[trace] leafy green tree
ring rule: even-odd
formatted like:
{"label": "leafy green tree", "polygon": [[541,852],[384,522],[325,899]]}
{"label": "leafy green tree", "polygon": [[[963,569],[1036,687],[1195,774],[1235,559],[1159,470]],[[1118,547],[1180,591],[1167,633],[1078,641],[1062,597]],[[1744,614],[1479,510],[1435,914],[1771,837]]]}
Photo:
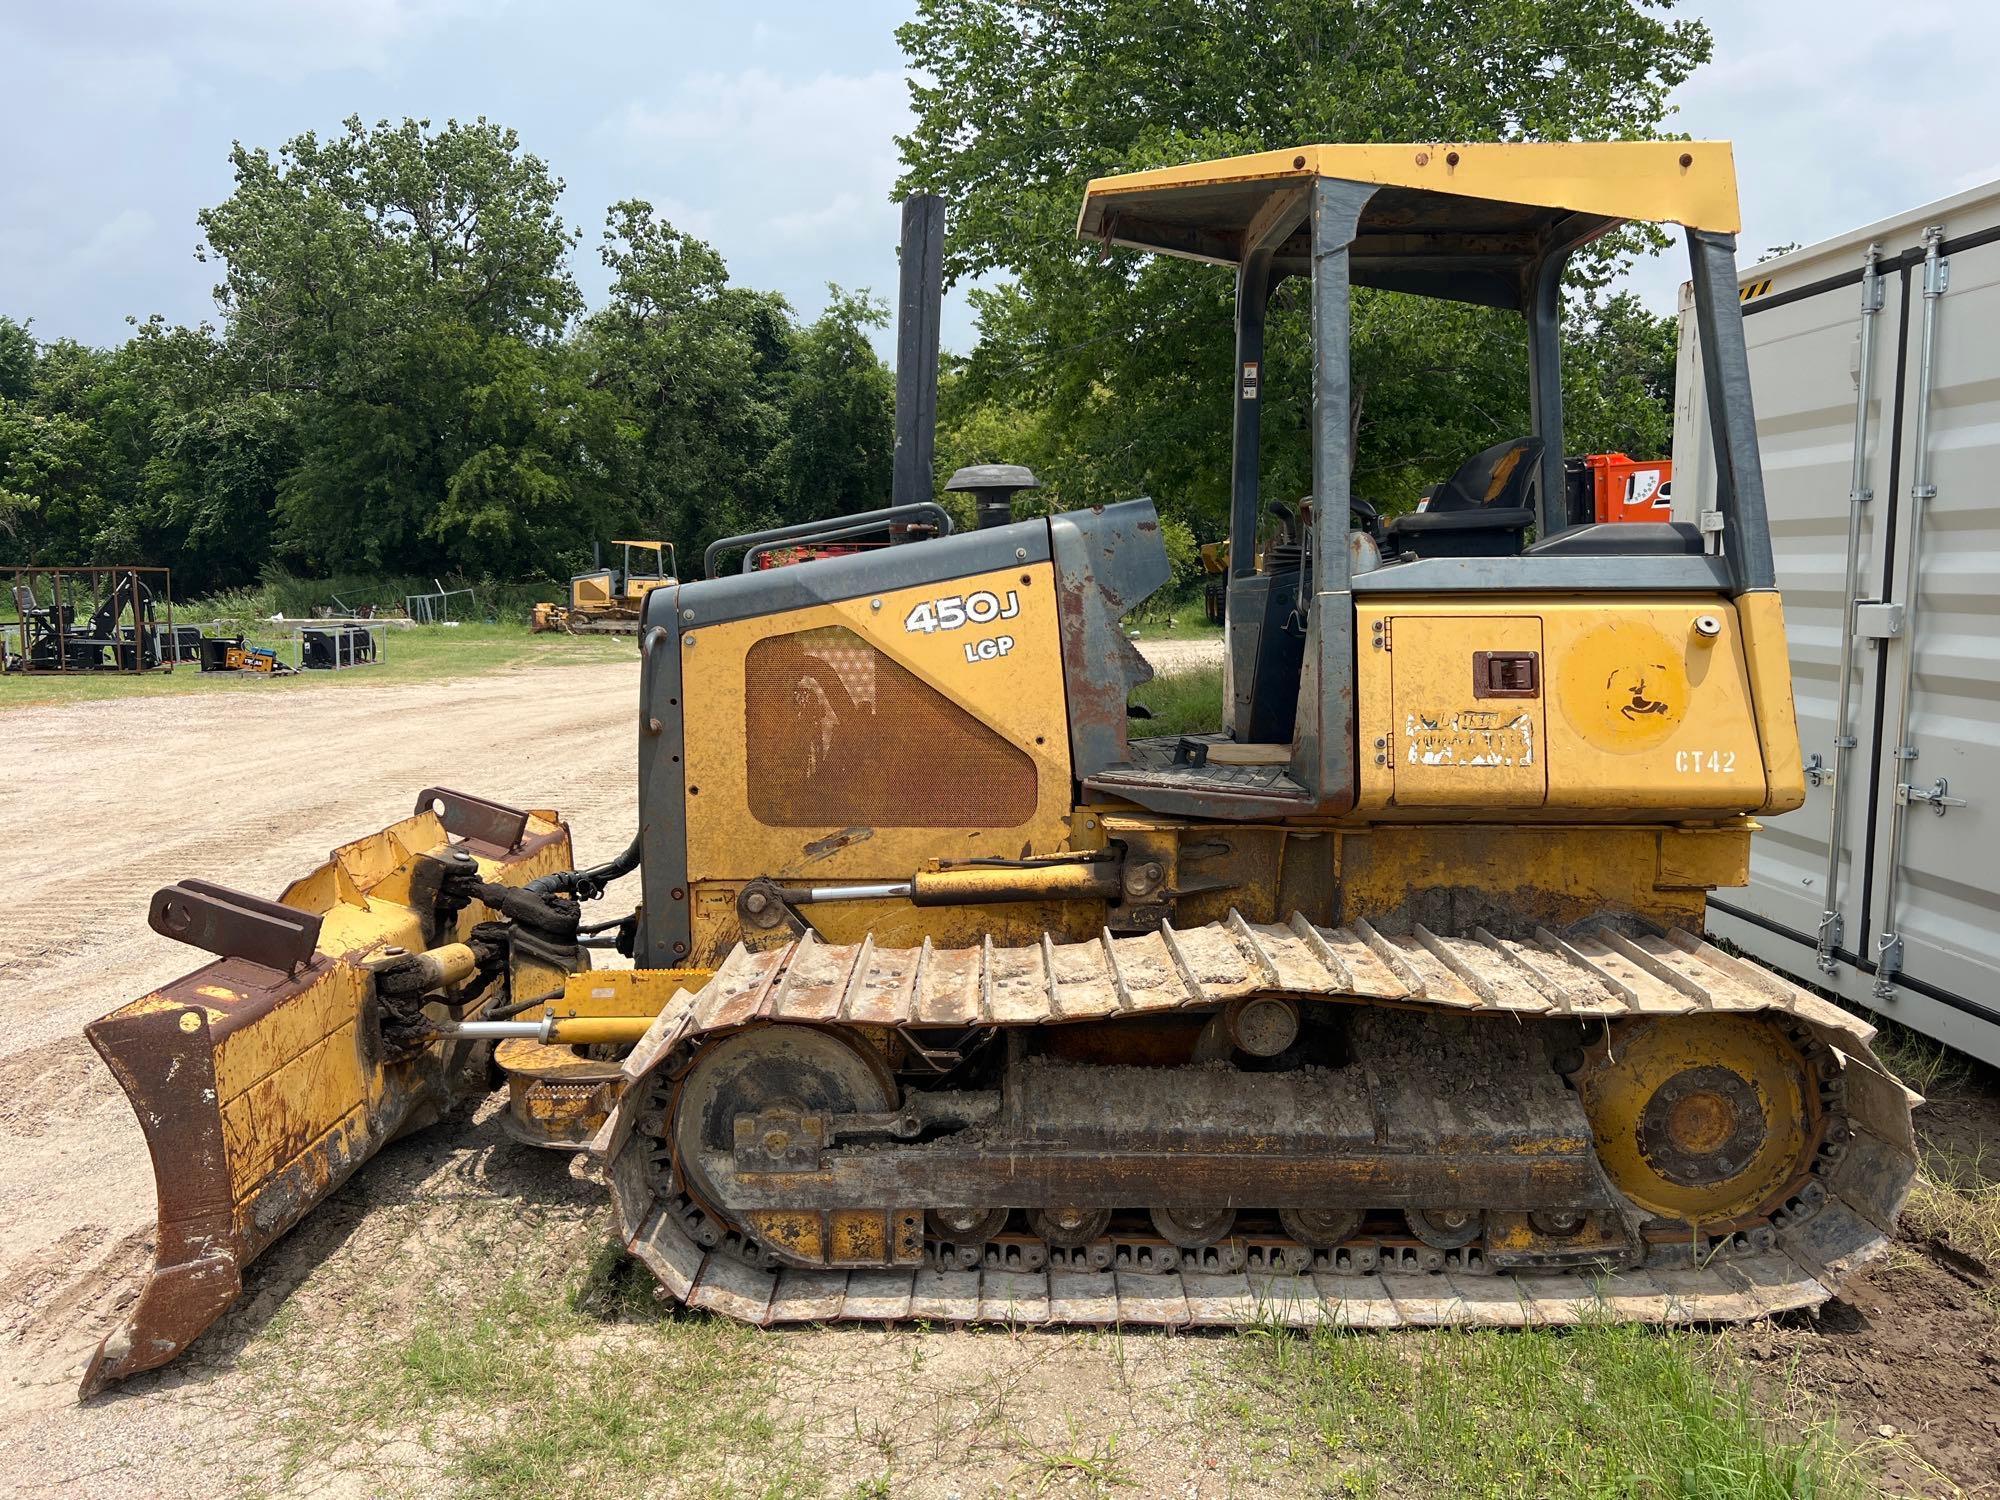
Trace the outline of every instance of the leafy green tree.
{"label": "leafy green tree", "polygon": [[31,391],[27,400],[5,402],[4,430],[0,434],[0,513],[25,558],[49,564],[99,560],[119,544],[117,489],[126,469],[107,460],[93,418],[97,394],[116,357],[63,339],[39,349],[33,367]]}
{"label": "leafy green tree", "polygon": [[1592,295],[1573,299],[1564,348],[1565,425],[1569,448],[1576,453],[1622,451],[1636,458],[1663,458],[1671,455],[1674,397],[1679,330],[1676,317],[1653,315],[1635,296],[1622,293],[1605,299]]}
{"label": "leafy green tree", "polygon": [[207,249],[224,267],[216,292],[231,351],[251,389],[287,398],[295,415],[297,461],[278,487],[286,552],[309,568],[350,566],[420,572],[500,563],[561,532],[592,528],[601,492],[560,465],[594,419],[573,409],[585,387],[562,369],[561,336],[582,305],[566,260],[576,238],[556,211],[562,183],[506,129],[486,121],[365,125],[351,117],[340,135],[324,141],[308,131],[272,154],[238,144],[231,154],[236,183],[229,199],[199,216]]}
{"label": "leafy green tree", "polygon": [[610,209],[599,255],[614,276],[608,304],[584,324],[580,341],[594,385],[615,397],[622,439],[614,482],[631,524],[647,535],[674,539],[687,553],[703,538],[776,519],[776,461],[785,416],[774,387],[791,359],[789,314],[781,297],[729,285],[726,263],[711,246],[657,218],[650,204],[630,199]]}
{"label": "leafy green tree", "polygon": [[889,325],[887,304],[864,293],[850,293],[830,284],[828,305],[817,320],[797,332],[786,380],[785,436],[782,453],[785,515],[790,521],[877,508],[890,503],[894,447],[894,379],[868,340],[868,330]]}
{"label": "leafy green tree", "polygon": [[[953,276],[1004,272],[1011,280],[972,293],[981,328],[960,399],[1040,409],[1062,466],[1087,476],[1095,497],[1144,491],[1214,535],[1224,514],[1229,462],[1230,277],[1214,268],[1076,242],[1076,209],[1090,177],[1312,141],[1642,137],[1659,127],[1669,91],[1709,56],[1710,38],[1701,22],[1669,19],[1665,0],[1470,0],[1448,8],[1426,0],[1071,0],[925,0],[897,36],[918,77],[901,189],[941,192],[954,206],[947,267]],[[1492,312],[1357,292],[1354,335],[1357,489],[1400,501],[1481,446],[1525,429],[1519,338],[1517,322]],[[1267,489],[1274,497],[1304,490],[1308,360],[1302,299],[1282,295],[1268,334],[1264,436]]]}
{"label": "leafy green tree", "polygon": [[37,346],[27,325],[0,315],[0,400],[24,401],[32,395],[37,359]]}
{"label": "leafy green tree", "polygon": [[123,502],[133,511],[140,555],[172,563],[177,590],[186,595],[247,582],[258,575],[274,554],[273,522],[279,484],[297,461],[297,436],[293,398],[249,380],[229,345],[210,326],[174,327],[157,318],[145,322],[120,351],[115,374],[99,404],[98,422],[107,444],[116,444],[115,462],[130,466],[137,479]]}
{"label": "leafy green tree", "polygon": [[635,200],[616,204],[608,215],[600,255],[614,277],[608,304],[585,320],[578,343],[593,386],[614,398],[618,434],[611,485],[636,530],[676,540],[685,559],[719,535],[880,505],[888,497],[893,449],[893,380],[867,336],[888,321],[885,306],[868,295],[830,287],[830,302],[817,320],[801,328],[782,297],[731,284],[724,260],[711,246],[657,218],[650,204]]}

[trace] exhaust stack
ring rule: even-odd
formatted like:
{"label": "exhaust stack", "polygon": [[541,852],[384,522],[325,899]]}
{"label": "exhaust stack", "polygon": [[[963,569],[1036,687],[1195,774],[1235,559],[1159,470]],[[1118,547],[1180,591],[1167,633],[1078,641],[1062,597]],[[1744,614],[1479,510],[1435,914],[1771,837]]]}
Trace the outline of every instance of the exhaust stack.
{"label": "exhaust stack", "polygon": [[891,502],[898,507],[933,500],[933,468],[938,384],[939,319],[941,307],[945,201],[937,195],[918,194],[903,202],[897,337],[895,420],[896,427]]}

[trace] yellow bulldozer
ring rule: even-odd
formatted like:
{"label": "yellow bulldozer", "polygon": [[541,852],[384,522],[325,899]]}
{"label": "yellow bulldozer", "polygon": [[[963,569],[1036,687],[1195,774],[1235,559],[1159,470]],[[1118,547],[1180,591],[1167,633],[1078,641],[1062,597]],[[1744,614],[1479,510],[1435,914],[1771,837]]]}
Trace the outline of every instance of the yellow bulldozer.
{"label": "yellow bulldozer", "polygon": [[532,633],[563,630],[573,633],[637,634],[643,602],[652,591],[678,583],[678,567],[673,543],[648,540],[617,540],[611,544],[622,550],[620,567],[597,567],[571,578],[567,604],[540,602],[532,607],[530,621]]}
{"label": "yellow bulldozer", "polygon": [[[1725,143],[1317,145],[1092,181],[1078,223],[1085,239],[1234,269],[1233,466],[1222,731],[1146,739],[1127,708],[1148,672],[1119,621],[1170,576],[1154,504],[1138,499],[951,535],[718,576],[716,556],[770,545],[772,533],[718,543],[705,579],[655,587],[642,606],[637,833],[618,859],[577,870],[560,817],[430,788],[407,819],[342,847],[272,902],[189,880],[156,895],[151,924],[217,960],[91,1025],[88,1035],[131,1095],[158,1170],[158,1262],[84,1388],[167,1362],[239,1295],[244,1267],[379,1148],[506,1076],[509,1130],[534,1144],[592,1153],[628,1249],[687,1305],[762,1324],[845,1319],[1080,1324],[1391,1326],[1743,1319],[1819,1303],[1889,1236],[1913,1176],[1912,1096],[1877,1063],[1865,1022],[1702,940],[1706,891],[1743,882],[1755,817],[1800,805],[1802,773],[1736,294],[1734,162]],[[1568,524],[1558,326],[1567,258],[1628,219],[1684,227],[1712,414],[1720,537],[1676,523]],[[1356,286],[1512,309],[1525,319],[1532,433],[1469,457],[1423,512],[1375,525],[1350,493],[1349,303]],[[1311,380],[1312,492],[1258,564],[1264,311],[1287,277],[1312,309]],[[586,906],[636,869],[637,906],[589,921]],[[824,525],[848,538],[896,509]]]}

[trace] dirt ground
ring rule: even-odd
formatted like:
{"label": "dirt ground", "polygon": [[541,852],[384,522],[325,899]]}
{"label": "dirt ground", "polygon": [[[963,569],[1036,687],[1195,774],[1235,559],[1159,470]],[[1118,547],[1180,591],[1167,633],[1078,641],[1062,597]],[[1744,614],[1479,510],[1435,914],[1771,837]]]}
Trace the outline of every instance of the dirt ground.
{"label": "dirt ground", "polygon": [[1222,642],[1219,635],[1192,639],[1141,640],[1136,643],[1160,676],[1177,675],[1223,665]]}
{"label": "dirt ground", "polygon": [[[0,711],[0,739],[16,772],[0,782],[8,898],[0,918],[0,1214],[0,1492],[127,1497],[232,1491],[326,1496],[453,1492],[434,1447],[414,1439],[332,1449],[300,1464],[299,1385],[319,1348],[357,1350],[423,1310],[431,1290],[497,1266],[532,1275],[535,1254],[589,1257],[609,1236],[603,1194],[556,1157],[509,1144],[487,1107],[390,1148],[251,1270],[241,1302],[176,1365],[79,1408],[72,1397],[81,1367],[145,1265],[153,1208],[151,1168],[127,1103],[80,1035],[83,1023],[191,967],[190,951],[146,931],[146,899],[163,882],[192,875],[270,893],[340,840],[397,818],[431,783],[563,811],[584,860],[606,858],[625,843],[636,814],[631,758],[635,671],[623,663],[509,670],[454,684],[295,692],[265,705],[239,694]],[[757,1336],[749,1351],[774,1380],[766,1421],[788,1429],[826,1491],[950,1496],[1102,1489],[1091,1476],[1115,1471],[1121,1493],[1177,1496],[1296,1494],[1283,1447],[1216,1420],[1209,1394],[1232,1358],[1228,1338],[845,1328]],[[1912,1240],[1821,1314],[1731,1334],[1773,1390],[1832,1398],[1851,1437],[1896,1433],[1889,1483],[1924,1494],[2000,1494],[2000,1362],[1992,1291]],[[1927,1122],[1967,1146],[2000,1138],[2000,1109],[1984,1086],[1957,1092]]]}

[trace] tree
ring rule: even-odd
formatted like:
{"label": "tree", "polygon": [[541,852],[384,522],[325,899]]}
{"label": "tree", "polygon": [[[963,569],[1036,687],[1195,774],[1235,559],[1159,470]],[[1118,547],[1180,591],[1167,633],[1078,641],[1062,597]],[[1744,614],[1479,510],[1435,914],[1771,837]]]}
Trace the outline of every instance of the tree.
{"label": "tree", "polygon": [[[1230,278],[1211,267],[1078,244],[1072,228],[1089,177],[1310,141],[1609,138],[1651,135],[1663,117],[1667,93],[1709,55],[1709,34],[1699,21],[1670,21],[1652,0],[1473,0],[1445,8],[1426,0],[1337,4],[1310,0],[923,0],[898,37],[917,75],[901,191],[939,191],[955,206],[946,260],[951,275],[1006,272],[1012,281],[973,293],[981,339],[966,368],[964,398],[1026,403],[1047,413],[1054,448],[1106,495],[1148,492],[1213,535],[1224,511],[1229,461]],[[1353,355],[1358,395],[1357,488],[1399,500],[1482,445],[1525,429],[1524,405],[1501,388],[1521,383],[1517,322],[1492,312],[1357,292]],[[1283,294],[1268,331],[1265,436],[1268,493],[1304,490],[1308,354],[1302,299]]]}
{"label": "tree", "polygon": [[1679,331],[1676,317],[1652,315],[1634,295],[1622,293],[1605,300],[1593,295],[1575,298],[1569,311],[1564,349],[1565,429],[1572,452],[1625,452],[1636,458],[1665,458],[1672,453],[1673,411]]}
{"label": "tree", "polygon": [[238,144],[231,153],[236,185],[228,200],[200,215],[206,249],[225,269],[216,290],[231,350],[251,390],[286,399],[295,415],[297,460],[278,488],[285,550],[309,567],[359,566],[424,572],[517,559],[540,540],[588,525],[596,496],[588,477],[559,472],[554,454],[577,452],[573,435],[593,419],[561,403],[585,392],[563,372],[560,338],[582,304],[566,262],[575,238],[556,210],[562,183],[506,129],[486,121],[365,125],[350,117],[342,134],[324,142],[308,131],[271,154]]}
{"label": "tree", "polygon": [[829,302],[820,317],[797,333],[786,381],[785,436],[782,453],[787,519],[803,519],[878,508],[889,503],[894,451],[894,379],[868,340],[867,330],[889,325],[888,306],[864,292],[851,294],[829,284]]}
{"label": "tree", "polygon": [[562,184],[509,131],[487,122],[364,126],[352,118],[333,140],[301,134],[273,153],[235,145],[233,193],[201,216],[205,257],[219,265],[220,325],[182,328],[151,318],[118,350],[36,344],[26,325],[0,318],[0,532],[9,552],[46,562],[165,561],[183,593],[248,582],[267,566],[505,577],[573,571],[598,542],[636,533],[675,539],[685,555],[720,534],[885,500],[893,445],[893,382],[867,336],[887,318],[879,301],[835,288],[824,314],[802,328],[781,296],[731,284],[721,256],[632,200],[611,208],[600,253],[615,279],[607,305],[585,319],[567,261],[577,237],[555,211]]}
{"label": "tree", "polygon": [[783,412],[774,387],[791,359],[790,314],[781,297],[731,286],[723,258],[709,245],[655,217],[651,204],[632,199],[613,206],[608,215],[599,256],[614,275],[608,306],[588,319],[581,337],[593,384],[616,397],[623,440],[616,486],[637,528],[649,536],[670,537],[690,552],[699,539],[770,522],[776,516],[776,454],[783,432]]}
{"label": "tree", "polygon": [[37,359],[37,347],[29,326],[0,315],[0,400],[20,402],[27,400],[32,393]]}
{"label": "tree", "polygon": [[886,308],[867,294],[833,288],[821,317],[801,329],[781,296],[731,285],[724,260],[711,246],[657,218],[650,204],[635,200],[612,207],[599,254],[614,277],[608,305],[585,320],[579,343],[594,385],[615,399],[619,434],[614,484],[638,531],[675,539],[688,556],[718,536],[886,503],[893,450],[893,380],[866,335],[887,321]]}

